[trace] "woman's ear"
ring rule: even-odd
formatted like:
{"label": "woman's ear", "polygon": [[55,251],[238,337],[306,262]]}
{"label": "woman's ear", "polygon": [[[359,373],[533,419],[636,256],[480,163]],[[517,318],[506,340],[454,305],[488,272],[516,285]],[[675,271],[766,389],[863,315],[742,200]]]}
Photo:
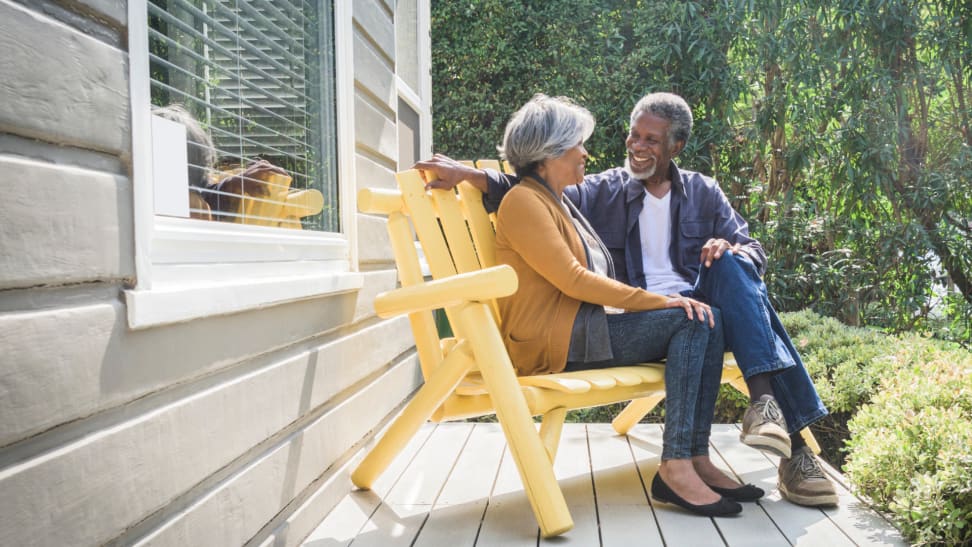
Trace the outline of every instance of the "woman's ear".
{"label": "woman's ear", "polygon": [[545,159],[536,163],[534,171],[542,178],[546,179],[547,174],[546,170],[547,168],[546,164],[548,160]]}

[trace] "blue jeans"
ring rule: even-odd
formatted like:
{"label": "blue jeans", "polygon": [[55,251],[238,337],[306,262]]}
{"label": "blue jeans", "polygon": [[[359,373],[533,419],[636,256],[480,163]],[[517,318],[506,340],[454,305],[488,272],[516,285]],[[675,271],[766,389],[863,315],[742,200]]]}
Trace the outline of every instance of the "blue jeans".
{"label": "blue jeans", "polygon": [[724,342],[719,311],[714,308],[716,326],[710,329],[708,322],[689,319],[684,309],[668,309],[607,315],[607,320],[613,359],[592,363],[567,363],[567,371],[638,364],[665,359],[665,378],[666,400],[662,460],[681,459],[708,454],[708,444],[722,372]]}
{"label": "blue jeans", "polygon": [[703,264],[694,288],[688,294],[722,310],[726,350],[732,351],[745,378],[762,373],[773,373],[771,380],[775,396],[781,408],[790,433],[794,433],[828,414],[804,365],[769,300],[766,287],[752,262],[742,255],[726,253],[707,269]]}

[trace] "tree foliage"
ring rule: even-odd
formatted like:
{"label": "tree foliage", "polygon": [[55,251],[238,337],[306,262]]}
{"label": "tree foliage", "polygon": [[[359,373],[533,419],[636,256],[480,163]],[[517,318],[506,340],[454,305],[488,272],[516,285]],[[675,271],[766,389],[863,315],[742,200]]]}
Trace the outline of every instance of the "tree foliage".
{"label": "tree foliage", "polygon": [[434,149],[458,158],[494,157],[508,116],[536,92],[571,96],[594,112],[599,124],[588,146],[592,172],[621,163],[630,108],[647,91],[674,91],[692,104],[697,124],[679,165],[715,176],[772,257],[766,279],[779,308],[787,310],[809,307],[852,324],[873,324],[896,330],[927,329],[968,342],[972,337],[972,55],[972,4],[959,0],[760,0],[681,2],[601,0],[467,0],[432,3]]}

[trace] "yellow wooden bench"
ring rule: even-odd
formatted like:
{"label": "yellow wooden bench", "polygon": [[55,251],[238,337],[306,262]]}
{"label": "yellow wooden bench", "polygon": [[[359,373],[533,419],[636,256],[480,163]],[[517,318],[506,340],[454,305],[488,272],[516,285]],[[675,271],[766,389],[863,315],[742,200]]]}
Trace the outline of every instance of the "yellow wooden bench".
{"label": "yellow wooden bench", "polygon": [[[358,207],[364,213],[388,215],[387,225],[402,287],[377,296],[374,305],[379,317],[408,314],[425,382],[351,476],[354,485],[367,490],[424,422],[454,420],[496,413],[543,536],[548,537],[564,533],[574,526],[552,468],[567,410],[632,401],[612,422],[618,434],[625,434],[664,398],[664,371],[662,363],[545,375],[518,377],[503,344],[498,327],[501,318],[494,300],[514,293],[518,287],[515,272],[508,265],[496,265],[493,226],[482,204],[482,193],[465,181],[453,191],[426,191],[420,172],[412,170],[396,174],[400,191],[365,189],[358,193]],[[722,379],[746,394],[746,384],[728,353]],[[456,336],[440,340],[433,319],[432,310],[443,308]],[[412,232],[417,234],[433,280],[424,279]],[[531,417],[543,416],[538,432]]]}

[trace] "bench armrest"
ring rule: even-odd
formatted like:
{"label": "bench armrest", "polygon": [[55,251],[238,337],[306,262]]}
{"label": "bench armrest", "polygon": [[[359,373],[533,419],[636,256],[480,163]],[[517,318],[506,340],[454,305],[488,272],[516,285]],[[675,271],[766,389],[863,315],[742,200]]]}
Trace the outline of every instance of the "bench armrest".
{"label": "bench armrest", "polygon": [[362,188],[357,195],[357,204],[359,211],[363,213],[387,215],[395,211],[401,210],[403,206],[401,191],[396,190],[392,190],[372,188]]}
{"label": "bench armrest", "polygon": [[515,271],[509,265],[499,265],[417,285],[400,288],[380,294],[375,298],[374,306],[377,314],[381,317],[386,318],[405,313],[410,313],[454,306],[467,302],[484,301],[514,294],[519,286]]}

